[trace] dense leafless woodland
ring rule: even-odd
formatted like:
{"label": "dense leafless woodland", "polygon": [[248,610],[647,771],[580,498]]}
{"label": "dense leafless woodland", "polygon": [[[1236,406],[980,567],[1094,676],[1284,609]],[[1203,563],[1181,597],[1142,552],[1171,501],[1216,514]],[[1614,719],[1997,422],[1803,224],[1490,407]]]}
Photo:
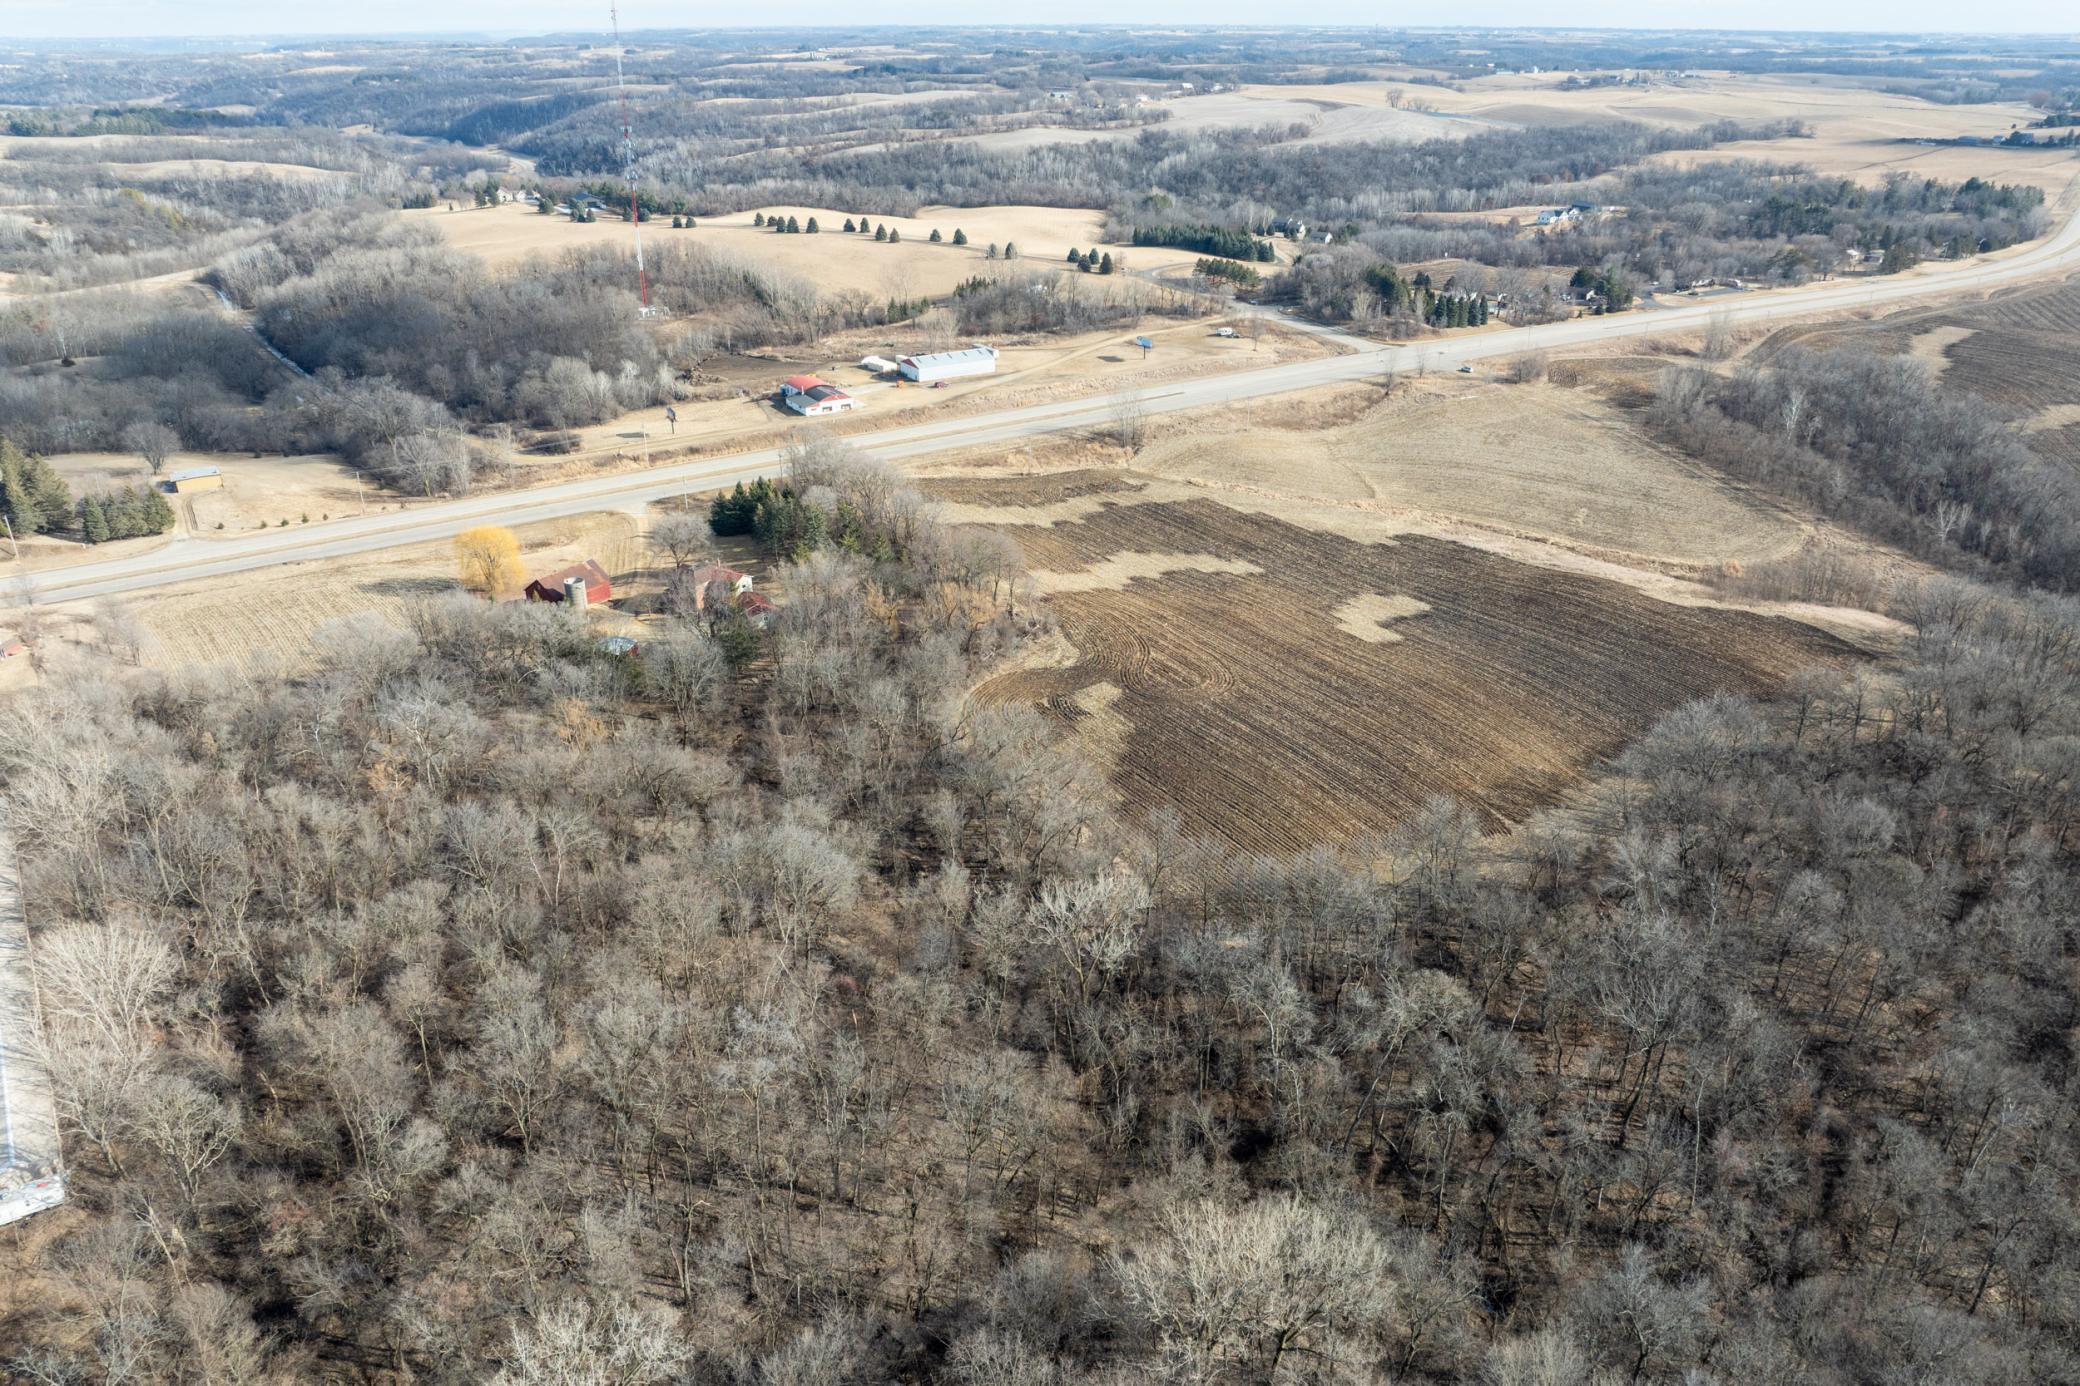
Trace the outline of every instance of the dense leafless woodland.
{"label": "dense leafless woodland", "polygon": [[1938,392],[1923,362],[1850,350],[1819,353],[1793,347],[1762,365],[1745,365],[1724,378],[1703,367],[1674,367],[1662,377],[1650,418],[1664,436],[1723,470],[1765,484],[1889,541],[1944,562],[2008,574],[2061,592],[2080,588],[2080,477],[2036,455],[2001,412],[1976,396]]}
{"label": "dense leafless woodland", "polygon": [[1350,855],[1262,861],[1108,814],[1100,782],[1023,715],[967,705],[969,680],[1042,629],[1005,544],[942,526],[885,471],[818,448],[796,476],[811,504],[858,509],[860,556],[824,549],[786,573],[782,616],[753,644],[688,622],[617,661],[554,610],[434,602],[401,631],[355,622],[328,631],[321,668],[292,680],[61,670],[1,728],[78,1194],[37,1255],[9,1243],[8,1367],[30,1381],[341,1379],[522,1382],[1749,1381],[2061,1380],[2078,1374],[2073,953],[2080,817],[2080,606],[1947,578],[1895,599],[1912,632],[1896,668],[1818,668],[1763,704],[1722,698],[1671,714],[1574,803],[1496,847],[1449,801]]}

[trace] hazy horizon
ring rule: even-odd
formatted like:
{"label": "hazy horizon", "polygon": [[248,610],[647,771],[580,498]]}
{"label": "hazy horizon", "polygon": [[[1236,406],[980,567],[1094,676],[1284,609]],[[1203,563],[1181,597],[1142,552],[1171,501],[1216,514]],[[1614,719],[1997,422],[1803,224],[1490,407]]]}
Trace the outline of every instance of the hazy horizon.
{"label": "hazy horizon", "polygon": [[[369,0],[347,17],[323,10],[324,24],[304,22],[304,14],[254,0],[0,0],[0,44],[8,39],[315,38],[482,34],[503,37],[549,32],[605,32],[610,21],[607,3],[536,0],[458,0],[432,7],[400,0]],[[1551,30],[1733,31],[1866,34],[2073,35],[2070,5],[2031,0],[2002,7],[2000,23],[1959,28],[1955,6],[1912,0],[1901,3],[1798,3],[1794,0],[1748,0],[1714,7],[1713,24],[1669,24],[1667,7],[1642,0],[1623,0],[1570,15],[1527,0],[1407,7],[1382,25],[1376,7],[1349,0],[1329,0],[1305,17],[1307,25],[1383,28],[1533,28]],[[1157,0],[1124,13],[1116,6],[1078,2],[993,11],[983,24],[970,7],[945,0],[917,0],[896,21],[824,0],[791,10],[790,18],[853,28],[964,25],[1106,26],[1166,25],[1263,27],[1268,21],[1259,8],[1232,0]],[[709,24],[693,6],[632,0],[620,6],[623,30],[760,28],[771,25]]]}

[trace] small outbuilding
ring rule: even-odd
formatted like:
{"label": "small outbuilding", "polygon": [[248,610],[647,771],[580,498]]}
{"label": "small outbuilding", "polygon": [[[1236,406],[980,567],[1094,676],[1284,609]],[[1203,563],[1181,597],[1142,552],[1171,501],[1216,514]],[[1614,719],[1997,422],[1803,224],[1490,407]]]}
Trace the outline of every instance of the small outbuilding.
{"label": "small outbuilding", "polygon": [[523,593],[527,601],[560,603],[566,600],[567,587],[580,582],[587,606],[606,602],[612,598],[611,581],[597,560],[587,559],[538,578],[528,583]]}
{"label": "small outbuilding", "polygon": [[898,365],[896,361],[876,355],[863,357],[858,363],[859,368],[877,375],[892,374],[898,372]]}
{"label": "small outbuilding", "polygon": [[214,465],[176,471],[168,477],[168,488],[177,493],[189,493],[222,488],[223,479],[220,469]]}
{"label": "small outbuilding", "polygon": [[735,599],[735,605],[749,623],[762,629],[767,626],[776,607],[768,598],[754,591],[747,590],[738,594]]}

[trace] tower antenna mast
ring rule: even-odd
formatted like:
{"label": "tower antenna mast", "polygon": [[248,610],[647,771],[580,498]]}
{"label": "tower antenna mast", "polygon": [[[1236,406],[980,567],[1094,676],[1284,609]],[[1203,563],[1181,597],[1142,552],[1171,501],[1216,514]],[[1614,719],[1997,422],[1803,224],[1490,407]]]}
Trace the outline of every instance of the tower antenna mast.
{"label": "tower antenna mast", "polygon": [[609,6],[613,32],[617,84],[622,130],[622,150],[624,174],[630,197],[630,221],[633,233],[640,302],[644,315],[649,313],[647,281],[642,248],[635,157],[623,61],[623,48],[618,25],[618,0]]}

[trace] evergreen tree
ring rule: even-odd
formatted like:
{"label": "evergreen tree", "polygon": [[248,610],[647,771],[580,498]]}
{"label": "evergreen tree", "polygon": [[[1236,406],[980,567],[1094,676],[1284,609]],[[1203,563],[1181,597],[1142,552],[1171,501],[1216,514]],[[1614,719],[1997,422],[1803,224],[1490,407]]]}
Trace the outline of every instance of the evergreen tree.
{"label": "evergreen tree", "polygon": [[783,491],[758,504],[753,530],[769,558],[798,561],[808,557],[826,538],[828,521],[822,509],[806,504],[789,491]]}
{"label": "evergreen tree", "polygon": [[962,229],[956,228],[952,239],[952,243],[957,246],[964,246],[968,244],[968,239]]}
{"label": "evergreen tree", "polygon": [[848,217],[843,224],[843,231],[847,233],[853,233],[856,229],[854,221]]}
{"label": "evergreen tree", "polygon": [[11,469],[0,473],[0,515],[4,515],[16,536],[38,532],[40,517],[17,475]]}
{"label": "evergreen tree", "polygon": [[862,217],[858,219],[858,230],[861,235],[869,234],[870,230],[869,222],[866,218]]}
{"label": "evergreen tree", "polygon": [[941,243],[943,238],[939,229],[935,227],[932,230],[928,238],[930,243],[936,244]]}
{"label": "evergreen tree", "polygon": [[741,481],[731,493],[717,495],[710,504],[710,528],[715,535],[726,536],[749,534],[754,531],[759,507],[782,493],[771,480],[760,477],[748,489]]}
{"label": "evergreen tree", "polygon": [[808,220],[806,224],[805,230],[807,234],[820,234],[820,227],[818,221],[813,215]]}
{"label": "evergreen tree", "polygon": [[1100,274],[1109,275],[1114,273],[1115,268],[1113,260],[1108,251],[1100,259],[1098,270]]}
{"label": "evergreen tree", "polygon": [[6,438],[0,436],[0,513],[4,513],[17,534],[47,532],[71,523],[74,511],[70,488],[42,456],[27,453]]}
{"label": "evergreen tree", "polygon": [[886,242],[889,238],[888,231],[884,223],[876,227],[874,237],[877,242]]}
{"label": "evergreen tree", "polygon": [[986,259],[993,261],[999,259],[999,248],[997,244],[993,242],[988,244],[986,255]]}
{"label": "evergreen tree", "polygon": [[786,220],[785,231],[791,234],[796,234],[800,233],[801,229],[798,219],[794,215],[790,215]]}
{"label": "evergreen tree", "polygon": [[110,537],[118,539],[136,537],[144,532],[141,517],[134,492],[118,491],[102,499],[102,505],[106,516]]}
{"label": "evergreen tree", "polygon": [[1004,249],[1004,259],[1009,260],[1017,259],[1018,253],[1015,243],[1007,242]]}
{"label": "evergreen tree", "polygon": [[765,215],[761,212],[755,212],[753,225],[756,227],[763,227],[766,223]]}
{"label": "evergreen tree", "polygon": [[891,244],[900,242],[901,238],[899,228],[891,228],[888,240]]}
{"label": "evergreen tree", "polygon": [[176,519],[173,509],[163,494],[153,487],[144,487],[142,491],[146,519],[150,533],[163,533],[172,528]]}
{"label": "evergreen tree", "polygon": [[1081,260],[1081,255],[1080,251],[1073,247],[1067,253],[1066,262],[1070,264],[1080,264]]}
{"label": "evergreen tree", "polygon": [[110,528],[99,497],[88,496],[79,503],[79,525],[85,541],[91,545],[106,542],[110,536]]}
{"label": "evergreen tree", "polygon": [[672,229],[682,229],[682,219],[679,215],[674,215],[671,222]]}

